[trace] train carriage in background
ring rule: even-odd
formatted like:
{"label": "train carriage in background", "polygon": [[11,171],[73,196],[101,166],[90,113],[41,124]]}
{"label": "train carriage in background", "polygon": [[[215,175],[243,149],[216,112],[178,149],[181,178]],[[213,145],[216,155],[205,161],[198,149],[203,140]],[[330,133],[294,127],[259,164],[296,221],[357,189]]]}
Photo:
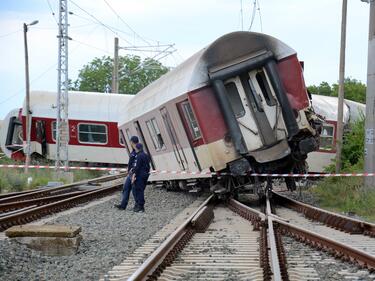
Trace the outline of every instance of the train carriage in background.
{"label": "train carriage in background", "polygon": [[[321,134],[320,135],[319,150],[309,153],[307,159],[308,171],[312,173],[322,173],[326,167],[333,163],[332,161],[336,156],[336,136],[337,122],[338,98],[329,96],[315,95],[313,93],[311,102],[315,112],[323,117],[325,120],[322,126]],[[345,99],[344,98],[343,117],[344,129],[349,127],[349,123],[354,122],[365,116],[366,106],[360,103]]]}
{"label": "train carriage in background", "polygon": [[241,175],[249,171],[260,172],[290,172],[297,167],[302,170],[308,153],[318,148],[318,119],[311,109],[303,77],[302,69],[295,51],[279,40],[267,35],[250,32],[235,32],[223,36],[141,91],[123,108],[118,127],[127,140],[133,133],[139,136],[152,157],[152,167],[157,170],[171,170],[176,172],[167,174],[151,174],[150,181],[163,181],[173,185],[185,186],[188,179],[202,177],[205,172],[228,171],[235,175]]}
{"label": "train carriage in background", "polygon": [[[69,160],[75,162],[96,164],[123,165],[127,163],[128,157],[123,140],[120,140],[117,121],[120,114],[120,108],[131,100],[135,96],[131,95],[96,93],[86,92],[75,92],[69,92]],[[32,91],[30,95],[31,123],[31,152],[33,158],[38,157],[46,158],[50,160],[55,160],[56,146],[55,140],[56,136],[56,93],[45,91]],[[9,112],[3,122],[0,133],[0,144],[3,151],[9,158],[20,160],[24,160],[25,142],[23,137],[25,134],[25,106],[21,109],[16,109]]]}

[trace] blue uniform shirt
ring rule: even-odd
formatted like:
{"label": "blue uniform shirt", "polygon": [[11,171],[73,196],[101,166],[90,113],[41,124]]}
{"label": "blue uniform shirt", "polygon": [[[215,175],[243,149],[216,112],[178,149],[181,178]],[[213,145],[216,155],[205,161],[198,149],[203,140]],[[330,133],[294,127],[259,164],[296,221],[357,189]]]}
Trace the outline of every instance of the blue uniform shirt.
{"label": "blue uniform shirt", "polygon": [[130,154],[129,158],[128,167],[128,174],[134,166],[135,164],[136,155],[137,155],[136,151],[133,149]]}
{"label": "blue uniform shirt", "polygon": [[150,169],[150,157],[145,152],[141,151],[137,153],[135,159],[135,163],[133,167],[133,171],[136,177],[144,177],[149,175]]}

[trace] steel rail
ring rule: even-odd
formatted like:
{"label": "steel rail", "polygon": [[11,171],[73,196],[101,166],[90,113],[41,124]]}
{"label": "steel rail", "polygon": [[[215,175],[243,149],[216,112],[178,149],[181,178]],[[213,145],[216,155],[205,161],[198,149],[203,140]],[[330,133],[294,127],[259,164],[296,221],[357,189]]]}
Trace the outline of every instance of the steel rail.
{"label": "steel rail", "polygon": [[40,191],[41,189],[42,188],[37,188],[39,189],[28,190],[17,192],[11,192],[0,194],[0,199],[6,198],[19,195],[29,193],[35,191]]}
{"label": "steel rail", "polygon": [[49,203],[61,200],[67,198],[86,193],[95,190],[93,189],[91,190],[75,191],[67,193],[56,195],[45,197],[26,200],[22,201],[18,201],[0,204],[0,214],[2,215],[7,212],[19,209],[33,205],[40,205]]}
{"label": "steel rail", "polygon": [[277,216],[273,216],[273,220],[277,223],[281,232],[285,235],[289,235],[301,241],[319,249],[328,251],[336,257],[341,259],[345,261],[349,261],[356,262],[360,266],[369,270],[374,271],[375,269],[375,256],[369,254],[363,251],[354,248],[314,232],[302,228],[296,225],[289,223],[282,219],[277,218]]}
{"label": "steel rail", "polygon": [[109,186],[96,189],[88,192],[55,202],[40,206],[34,208],[19,212],[6,216],[0,217],[0,232],[14,225],[24,224],[50,214],[58,212],[65,209],[68,209],[77,205],[88,201],[92,199],[101,197],[111,193],[121,188],[123,183],[114,183]]}
{"label": "steel rail", "polygon": [[368,235],[375,238],[375,224],[370,223],[366,222],[356,219],[348,217],[315,207],[284,196],[277,192],[273,191],[273,197],[277,203],[292,209],[298,212],[302,213],[308,218],[312,220],[318,221],[326,225],[342,231],[347,232],[353,234],[361,234]]}
{"label": "steel rail", "polygon": [[260,232],[259,250],[260,264],[263,270],[263,276],[264,280],[272,280],[272,273],[270,265],[269,254],[268,249],[267,224],[267,217],[264,213],[252,208],[247,206],[240,202],[232,198],[228,202],[228,207],[233,211],[238,214],[245,219],[251,222],[254,227],[254,230],[259,230]]}
{"label": "steel rail", "polygon": [[266,205],[266,212],[268,227],[269,246],[270,248],[271,266],[271,270],[273,274],[273,280],[276,281],[281,281],[282,279],[280,267],[280,263],[279,259],[278,248],[276,242],[276,234],[274,231],[273,223],[273,219],[270,215],[272,214],[271,207],[271,205],[269,201],[268,195],[267,194]]}
{"label": "steel rail", "polygon": [[48,195],[53,192],[60,191],[68,189],[77,187],[81,185],[90,184],[94,184],[108,181],[127,176],[125,172],[117,175],[109,175],[87,180],[84,180],[77,182],[56,187],[39,189],[24,193],[18,194],[14,196],[7,197],[0,199],[0,204],[17,201],[27,200],[28,199],[39,198]]}
{"label": "steel rail", "polygon": [[187,235],[188,237],[185,239],[190,239],[192,235],[189,231],[189,227],[192,221],[197,221],[197,217],[202,213],[201,211],[213,200],[214,196],[211,195],[198,207],[190,217],[186,220],[159,246],[144,262],[129,278],[128,280],[132,281],[147,280],[158,268],[172,251],[177,244]]}

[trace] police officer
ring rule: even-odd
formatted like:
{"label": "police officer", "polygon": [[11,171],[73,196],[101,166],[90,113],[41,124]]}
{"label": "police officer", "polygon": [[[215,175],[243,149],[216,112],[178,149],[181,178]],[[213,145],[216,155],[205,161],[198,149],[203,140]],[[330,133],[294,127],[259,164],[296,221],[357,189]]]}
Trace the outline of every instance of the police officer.
{"label": "police officer", "polygon": [[[128,165],[128,175],[125,180],[122,193],[122,199],[120,204],[114,206],[121,210],[125,210],[127,206],[129,199],[130,192],[132,188],[132,183],[131,181],[133,173],[132,169],[135,164],[135,159],[137,154],[135,148],[137,143],[138,145],[139,141],[139,140],[137,136],[132,136],[130,139],[130,144],[132,148],[132,150],[130,154]],[[133,195],[135,198],[134,193],[135,195],[134,190]]]}
{"label": "police officer", "polygon": [[144,212],[144,206],[145,202],[144,197],[144,191],[149,177],[150,167],[150,157],[143,150],[143,144],[139,143],[135,145],[136,153],[135,164],[132,171],[133,171],[132,180],[134,196],[136,202],[134,210],[136,212]]}

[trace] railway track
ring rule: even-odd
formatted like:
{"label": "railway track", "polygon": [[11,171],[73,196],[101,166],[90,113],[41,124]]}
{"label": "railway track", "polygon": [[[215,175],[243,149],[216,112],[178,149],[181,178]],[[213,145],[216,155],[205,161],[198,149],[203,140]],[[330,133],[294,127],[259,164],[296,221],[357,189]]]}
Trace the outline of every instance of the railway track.
{"label": "railway track", "polygon": [[[0,232],[14,225],[24,224],[38,219],[47,215],[65,210],[88,201],[108,195],[120,189],[123,183],[123,178],[125,174],[104,176],[94,179],[82,181],[53,188],[39,189],[35,191],[17,194],[0,199]],[[92,188],[87,189],[87,185],[91,185]],[[81,187],[86,187],[83,191]]]}
{"label": "railway track", "polygon": [[[334,219],[337,214],[332,213],[306,205],[298,209],[295,201],[293,209],[286,199],[282,201],[275,192],[272,197],[275,202],[276,197],[291,208],[277,206],[267,199],[262,212],[247,206],[233,199],[225,203],[218,203],[212,195],[204,202],[172,233],[160,244],[159,236],[153,238],[152,246],[148,245],[141,251],[142,255],[129,259],[109,272],[103,280],[319,280],[319,276],[315,270],[310,257],[287,256],[293,242],[297,240],[310,246],[316,257],[322,252],[328,253],[333,257],[334,263],[349,262],[354,264],[360,268],[371,272],[375,271],[375,244],[373,236],[373,225],[348,218],[339,215],[341,223],[337,223]],[[302,209],[306,213],[319,213],[317,220],[327,217],[326,225],[322,222],[313,222],[303,216]],[[324,229],[317,228],[317,224]],[[301,213],[296,212],[297,208]]]}

